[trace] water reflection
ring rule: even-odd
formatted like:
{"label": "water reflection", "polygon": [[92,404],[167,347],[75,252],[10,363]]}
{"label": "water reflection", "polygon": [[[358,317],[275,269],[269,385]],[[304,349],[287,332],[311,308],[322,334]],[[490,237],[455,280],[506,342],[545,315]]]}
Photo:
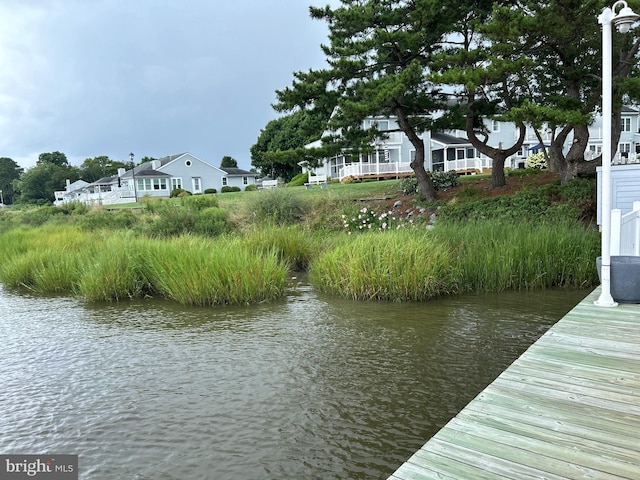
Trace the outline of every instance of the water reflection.
{"label": "water reflection", "polygon": [[144,479],[385,478],[550,326],[588,293],[583,291],[526,292],[442,299],[420,304],[359,303],[320,295],[299,279],[283,302],[248,307],[190,308],[159,300],[149,300],[95,305],[75,299],[22,296],[0,290],[0,358],[4,365],[0,406],[0,453],[79,453],[81,478]]}

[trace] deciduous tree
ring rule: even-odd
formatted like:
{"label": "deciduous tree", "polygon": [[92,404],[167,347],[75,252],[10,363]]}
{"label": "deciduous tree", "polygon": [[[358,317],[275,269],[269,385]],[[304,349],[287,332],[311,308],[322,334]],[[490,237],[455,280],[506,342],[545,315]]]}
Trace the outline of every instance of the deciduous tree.
{"label": "deciduous tree", "polygon": [[2,192],[2,199],[5,204],[12,204],[14,196],[13,182],[19,178],[23,171],[23,170],[15,161],[10,158],[4,157],[0,157],[0,189]]}

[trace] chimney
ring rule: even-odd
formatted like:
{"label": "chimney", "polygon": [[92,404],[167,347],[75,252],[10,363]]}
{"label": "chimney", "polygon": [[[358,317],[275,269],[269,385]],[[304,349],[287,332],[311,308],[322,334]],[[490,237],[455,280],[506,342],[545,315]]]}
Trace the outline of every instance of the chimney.
{"label": "chimney", "polygon": [[161,164],[162,163],[158,160],[154,160],[151,162],[151,166],[152,170],[156,170],[160,168]]}

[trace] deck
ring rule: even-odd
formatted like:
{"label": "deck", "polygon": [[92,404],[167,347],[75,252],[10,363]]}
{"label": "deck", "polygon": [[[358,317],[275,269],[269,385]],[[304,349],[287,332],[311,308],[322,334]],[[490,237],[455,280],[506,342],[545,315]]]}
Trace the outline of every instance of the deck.
{"label": "deck", "polygon": [[595,307],[593,303],[601,291],[598,287],[544,335],[389,478],[393,480],[446,479],[640,479],[640,305],[621,305],[616,308]]}

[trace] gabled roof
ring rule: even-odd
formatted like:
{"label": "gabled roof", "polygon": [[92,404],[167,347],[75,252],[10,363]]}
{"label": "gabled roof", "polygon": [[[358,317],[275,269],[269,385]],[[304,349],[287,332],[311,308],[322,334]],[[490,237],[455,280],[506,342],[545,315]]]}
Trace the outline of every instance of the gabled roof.
{"label": "gabled roof", "polygon": [[237,168],[222,168],[221,166],[221,170],[228,174],[226,175],[229,176],[252,176],[256,177],[259,175],[256,173],[247,171],[243,169]]}

